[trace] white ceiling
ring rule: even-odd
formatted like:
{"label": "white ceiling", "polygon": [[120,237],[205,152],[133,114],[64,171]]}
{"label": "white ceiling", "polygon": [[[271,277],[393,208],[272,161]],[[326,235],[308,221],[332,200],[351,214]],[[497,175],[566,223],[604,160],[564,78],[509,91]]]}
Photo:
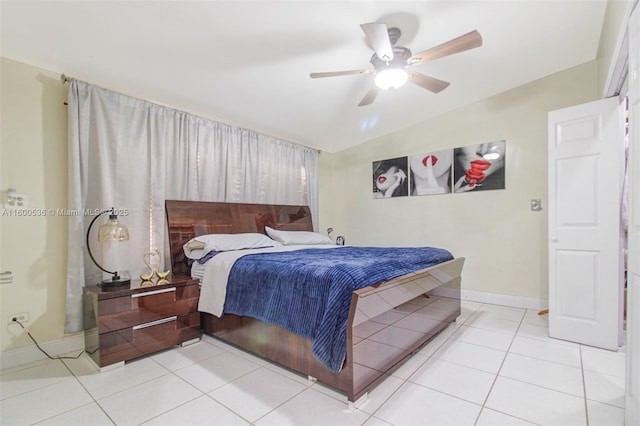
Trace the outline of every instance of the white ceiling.
{"label": "white ceiling", "polygon": [[[329,152],[336,152],[520,85],[595,59],[607,1],[603,0],[402,1],[150,1],[1,1],[1,56],[57,72],[127,94]],[[357,107],[374,78],[367,74],[311,80],[308,73],[370,68],[371,49],[367,45],[360,23],[381,22],[401,28],[403,34],[398,43],[417,53],[475,29],[482,33],[483,47],[416,66],[412,69],[452,83],[437,95],[410,83],[392,92],[381,92],[371,106]]]}

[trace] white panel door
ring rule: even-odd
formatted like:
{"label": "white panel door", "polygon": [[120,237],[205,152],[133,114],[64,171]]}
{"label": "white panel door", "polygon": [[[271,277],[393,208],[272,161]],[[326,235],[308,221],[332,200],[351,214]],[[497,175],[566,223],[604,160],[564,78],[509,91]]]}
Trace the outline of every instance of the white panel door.
{"label": "white panel door", "polygon": [[549,336],[556,338],[617,351],[621,327],[619,300],[622,284],[620,214],[624,157],[623,109],[616,97],[550,112],[549,121]]}
{"label": "white panel door", "polygon": [[640,425],[640,9],[637,5],[630,18],[628,30],[629,44],[628,100],[629,104],[629,208],[627,282],[627,346],[626,350],[627,362],[626,374],[625,425]]}

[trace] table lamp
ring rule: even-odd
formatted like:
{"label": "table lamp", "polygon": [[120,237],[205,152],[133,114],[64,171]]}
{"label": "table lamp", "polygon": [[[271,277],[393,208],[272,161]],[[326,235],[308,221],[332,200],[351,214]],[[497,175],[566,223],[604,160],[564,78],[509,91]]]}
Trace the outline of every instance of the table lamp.
{"label": "table lamp", "polygon": [[110,271],[105,269],[97,262],[92,253],[90,247],[90,232],[95,221],[104,214],[109,213],[109,220],[98,229],[98,240],[101,242],[119,242],[129,240],[129,231],[125,225],[120,224],[114,208],[101,212],[92,219],[87,231],[86,244],[89,255],[94,264],[101,270],[112,275],[112,280],[103,280],[98,286],[104,289],[125,288],[130,287],[130,279],[121,277],[117,271]]}

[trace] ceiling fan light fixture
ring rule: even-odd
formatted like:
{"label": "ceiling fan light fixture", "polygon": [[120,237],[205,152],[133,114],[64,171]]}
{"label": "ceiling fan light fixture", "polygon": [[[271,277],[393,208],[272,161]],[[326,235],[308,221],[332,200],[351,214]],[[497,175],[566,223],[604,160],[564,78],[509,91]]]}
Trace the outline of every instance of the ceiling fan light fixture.
{"label": "ceiling fan light fixture", "polygon": [[386,68],[377,72],[375,78],[375,84],[380,88],[384,90],[392,90],[396,89],[400,87],[406,83],[408,79],[408,75],[407,71],[403,68]]}

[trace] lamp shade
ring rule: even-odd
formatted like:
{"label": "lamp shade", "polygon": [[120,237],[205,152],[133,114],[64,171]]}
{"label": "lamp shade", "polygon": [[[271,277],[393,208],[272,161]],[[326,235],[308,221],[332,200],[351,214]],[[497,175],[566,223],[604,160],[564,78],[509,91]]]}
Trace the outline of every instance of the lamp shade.
{"label": "lamp shade", "polygon": [[124,225],[119,223],[117,215],[110,213],[108,221],[99,228],[98,239],[100,242],[125,241],[129,241],[129,233],[128,228]]}

